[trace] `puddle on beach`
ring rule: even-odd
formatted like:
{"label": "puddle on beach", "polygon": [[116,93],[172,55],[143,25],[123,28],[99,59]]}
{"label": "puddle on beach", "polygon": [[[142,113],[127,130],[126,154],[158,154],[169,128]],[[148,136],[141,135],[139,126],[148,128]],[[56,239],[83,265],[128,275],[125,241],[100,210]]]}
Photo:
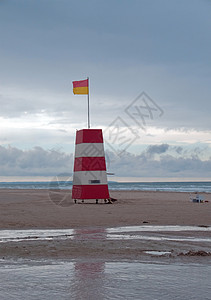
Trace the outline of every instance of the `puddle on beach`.
{"label": "puddle on beach", "polygon": [[151,251],[145,251],[146,254],[149,254],[155,256],[161,256],[171,254],[171,252],[169,251],[153,251],[149,250]]}
{"label": "puddle on beach", "polygon": [[122,227],[108,228],[109,233],[124,232],[132,232],[130,231],[137,232],[135,231],[149,232],[153,231],[158,232],[167,232],[172,231],[170,232],[187,231],[210,231],[211,233],[211,227],[207,226],[184,226],[174,225],[176,226],[171,225],[167,226],[169,225],[143,225],[141,226],[128,226]]}
{"label": "puddle on beach", "polygon": [[0,242],[2,242],[17,241],[15,242],[26,240],[49,240],[56,239],[71,238],[75,230],[71,229],[31,229],[27,230],[25,229],[23,230],[0,230]]}
{"label": "puddle on beach", "polygon": [[[160,261],[155,257],[168,255],[172,252],[148,248],[145,253],[149,259],[136,260],[132,258],[125,260],[118,257],[113,261],[108,257],[86,258],[77,256],[75,260],[55,259],[4,259],[0,259],[0,280],[1,300],[14,299],[26,299],[30,300],[39,299],[47,300],[62,299],[90,299],[94,300],[121,299],[143,299],[148,300],[155,299],[159,300],[180,299],[187,300],[196,299],[201,300],[210,299],[210,290],[211,266],[206,256],[205,260],[191,260],[191,263],[184,262],[182,258],[179,262],[170,260]],[[148,226],[144,225],[114,228],[95,228],[30,230],[0,230],[0,243],[41,240],[50,240],[61,241],[71,239],[75,241],[79,240],[79,244],[84,240],[95,241],[108,241],[124,239],[160,241],[170,240],[176,241],[180,239],[197,242],[211,242],[211,238],[207,237],[211,231],[211,227],[181,226]],[[201,232],[206,232],[206,237],[202,238],[197,237]],[[185,232],[185,236],[181,235]]]}
{"label": "puddle on beach", "polygon": [[[206,242],[211,242],[211,237],[196,237],[192,235],[190,236],[178,236],[174,233],[189,232],[191,233],[196,232],[211,232],[211,227],[187,226],[156,226],[144,225],[142,226],[133,226],[110,228],[103,229],[103,228],[63,229],[41,229],[19,230],[0,230],[0,242],[11,242],[9,241],[17,242],[25,240],[47,240],[70,239],[83,239],[81,240],[90,239],[119,240],[140,240],[163,241],[183,241]],[[170,234],[172,231],[172,235]]]}
{"label": "puddle on beach", "polygon": [[203,264],[180,264],[142,263],[136,261],[128,262],[112,262],[87,260],[65,261],[22,261],[10,262],[0,260],[0,280],[1,300],[16,299],[29,299],[27,300],[41,299],[45,300],[50,299],[90,299],[94,300],[105,299],[143,299],[148,300],[155,299],[159,300],[180,299],[186,300],[197,299],[210,299],[210,288],[211,266]]}

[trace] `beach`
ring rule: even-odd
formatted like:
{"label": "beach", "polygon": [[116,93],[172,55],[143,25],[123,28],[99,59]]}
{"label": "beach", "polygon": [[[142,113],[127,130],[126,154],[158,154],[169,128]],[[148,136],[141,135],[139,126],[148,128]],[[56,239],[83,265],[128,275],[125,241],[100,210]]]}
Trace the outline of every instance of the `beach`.
{"label": "beach", "polygon": [[211,273],[211,229],[210,225],[211,207],[211,194],[204,194],[205,200],[210,202],[198,203],[190,202],[189,193],[137,191],[111,191],[111,197],[118,199],[112,204],[104,204],[104,200],[95,205],[95,201],[88,201],[75,203],[71,198],[70,190],[23,190],[1,189],[0,194],[0,282],[2,299],[22,299],[23,294],[28,299],[124,299],[153,299],[166,300],[170,298],[179,299],[210,299],[209,280]]}
{"label": "beach", "polygon": [[110,196],[118,200],[112,204],[105,204],[99,200],[99,204],[96,205],[94,201],[87,200],[82,204],[80,200],[76,205],[71,198],[71,190],[12,190],[2,189],[0,192],[0,229],[16,229],[45,228],[65,228],[104,227],[130,226],[146,224],[153,225],[184,225],[207,226],[211,225],[211,194],[202,194],[207,202],[201,203],[191,203],[189,193],[138,191],[111,191]]}
{"label": "beach", "polygon": [[166,253],[172,257],[180,257],[188,253],[192,256],[210,256],[211,194],[204,194],[205,203],[194,203],[189,200],[189,193],[128,191],[112,191],[110,196],[118,200],[112,204],[107,204],[99,200],[99,204],[95,204],[95,201],[88,200],[83,203],[79,200],[76,205],[71,198],[70,190],[0,190],[0,231],[2,235],[0,253],[1,257],[46,258],[60,258],[64,259],[71,258],[75,259],[81,257],[112,259],[119,259],[124,258],[135,259],[150,256],[146,251],[160,251]]}

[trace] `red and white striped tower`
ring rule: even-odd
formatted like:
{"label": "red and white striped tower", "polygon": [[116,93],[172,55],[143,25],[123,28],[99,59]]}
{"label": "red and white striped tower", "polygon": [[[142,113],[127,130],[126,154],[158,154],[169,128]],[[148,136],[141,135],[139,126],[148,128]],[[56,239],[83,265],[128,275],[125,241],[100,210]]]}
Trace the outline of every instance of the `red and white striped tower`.
{"label": "red and white striped tower", "polygon": [[72,194],[72,199],[83,199],[108,199],[110,198],[108,189],[106,169],[105,152],[104,154],[103,135],[101,129],[83,129],[76,132],[75,154],[74,167],[73,183]]}

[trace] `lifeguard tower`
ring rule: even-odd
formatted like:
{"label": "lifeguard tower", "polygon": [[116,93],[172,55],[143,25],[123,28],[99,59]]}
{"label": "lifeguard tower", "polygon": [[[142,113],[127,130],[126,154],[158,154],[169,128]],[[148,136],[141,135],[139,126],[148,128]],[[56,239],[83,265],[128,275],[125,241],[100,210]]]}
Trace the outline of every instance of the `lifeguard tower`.
{"label": "lifeguard tower", "polygon": [[95,199],[97,204],[99,199],[104,199],[104,202],[111,203],[111,199],[110,199],[107,180],[106,165],[103,138],[102,129],[90,129],[89,108],[89,79],[87,78],[86,80],[78,81],[73,82],[73,90],[74,94],[88,94],[88,129],[83,129],[76,131],[75,151],[74,166],[73,180],[72,195],[72,199],[74,199],[75,203],[80,199],[84,202],[84,200],[91,199]]}

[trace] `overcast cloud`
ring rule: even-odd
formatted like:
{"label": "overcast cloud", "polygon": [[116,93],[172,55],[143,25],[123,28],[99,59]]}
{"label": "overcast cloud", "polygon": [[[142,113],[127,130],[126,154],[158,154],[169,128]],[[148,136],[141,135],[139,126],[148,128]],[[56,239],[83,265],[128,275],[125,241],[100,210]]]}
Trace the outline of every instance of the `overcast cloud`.
{"label": "overcast cloud", "polygon": [[[75,130],[87,127],[87,96],[74,96],[72,92],[72,81],[90,77],[91,127],[102,128],[105,132],[119,116],[125,122],[121,126],[127,130],[127,136],[131,136],[132,129],[139,137],[128,147],[124,157],[117,157],[114,165],[118,173],[130,176],[140,176],[154,172],[160,176],[168,176],[172,174],[192,176],[191,167],[194,174],[198,166],[201,176],[209,173],[205,161],[209,167],[211,143],[210,118],[211,104],[211,63],[210,59],[211,47],[210,33],[211,25],[211,2],[206,0],[180,0],[176,1],[166,0],[119,0],[115,1],[93,0],[88,1],[56,0],[13,0],[0,2],[0,34],[1,38],[0,57],[0,145],[8,154],[8,163],[3,159],[0,166],[2,174],[11,174],[12,168],[9,162],[14,157],[16,174],[32,174],[30,160],[24,161],[23,156],[34,155],[41,149],[46,154],[45,158],[48,163],[45,168],[33,165],[34,174],[56,173],[49,149],[56,149],[57,156],[66,155],[64,159],[71,159],[74,148]],[[163,110],[162,116],[147,117],[144,129],[126,113],[128,107],[143,91]],[[132,160],[141,162],[143,167],[136,167]],[[195,149],[204,153],[196,157]],[[17,160],[17,152],[23,157]],[[121,159],[124,166],[120,167]],[[73,166],[69,161],[68,166]]]}
{"label": "overcast cloud", "polygon": [[[207,178],[211,176],[211,156],[206,161],[201,158],[201,151],[195,147],[190,153],[185,149],[171,146],[167,144],[163,144],[161,145],[151,145],[139,154],[137,155],[125,152],[120,155],[109,150],[106,152],[107,168],[109,172],[114,172],[116,177],[134,177],[143,178],[149,177],[166,178],[200,178],[198,177]],[[58,150],[45,150],[39,146],[29,150],[24,151],[14,147],[4,147],[0,146],[0,154],[1,176],[61,176],[61,174],[67,174],[71,176],[73,169],[73,154],[67,154]],[[178,154],[175,156],[175,152]]]}
{"label": "overcast cloud", "polygon": [[1,176],[56,176],[62,173],[72,173],[73,155],[64,153],[56,150],[45,150],[40,147],[36,147],[30,150],[24,151],[14,147],[4,147],[0,146],[0,156]]}

